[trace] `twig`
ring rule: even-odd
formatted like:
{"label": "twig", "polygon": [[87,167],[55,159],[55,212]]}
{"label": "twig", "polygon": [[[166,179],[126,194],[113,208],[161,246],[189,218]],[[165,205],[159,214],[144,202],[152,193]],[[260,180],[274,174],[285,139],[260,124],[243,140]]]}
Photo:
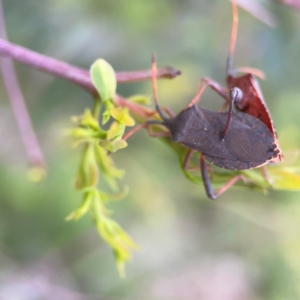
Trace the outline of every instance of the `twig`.
{"label": "twig", "polygon": [[[78,85],[94,95],[98,94],[97,93],[91,82],[88,71],[71,65],[53,58],[46,56],[25,48],[2,39],[0,39],[0,55],[4,55],[13,59],[14,60],[34,68],[65,79],[72,82],[77,85]],[[121,83],[135,81],[146,80],[151,78],[151,70],[141,70],[143,71],[121,72],[116,74],[118,83]],[[170,67],[167,67],[158,69],[157,76],[159,78],[174,78],[182,73],[180,71]]]}
{"label": "twig", "polygon": [[[27,155],[31,164],[36,167],[45,167],[45,162],[43,154],[41,150],[34,131],[32,126],[31,121],[17,78],[12,60],[8,58],[0,58],[1,68],[5,86],[12,106],[13,111],[21,136]],[[5,26],[3,10],[2,1],[0,1],[0,37],[6,39],[6,30]]]}
{"label": "twig", "polygon": [[[117,75],[117,82],[120,83],[130,82],[146,80],[151,79],[152,74],[152,70],[139,70],[141,71],[123,72],[119,72],[115,75]],[[178,70],[171,67],[165,67],[157,70],[157,78],[163,78],[172,79],[178,76],[179,75],[181,75],[181,71]]]}
{"label": "twig", "polygon": [[278,2],[285,5],[292,7],[299,10],[300,8],[300,4],[299,0],[280,0],[276,1]]}
{"label": "twig", "polygon": [[[14,60],[52,75],[60,77],[69,81],[83,88],[94,96],[98,96],[96,90],[93,85],[88,71],[71,65],[53,58],[46,56],[12,43],[0,38],[0,54],[8,57]],[[122,83],[143,80],[151,79],[151,70],[141,70],[143,71],[119,72],[116,74],[118,83]],[[151,114],[150,110],[140,105],[130,102],[118,95],[116,95],[115,100],[116,104],[120,106],[126,106],[134,114],[142,118],[146,118]],[[167,78],[171,79],[181,74],[180,71],[170,67],[157,69],[157,78]]]}

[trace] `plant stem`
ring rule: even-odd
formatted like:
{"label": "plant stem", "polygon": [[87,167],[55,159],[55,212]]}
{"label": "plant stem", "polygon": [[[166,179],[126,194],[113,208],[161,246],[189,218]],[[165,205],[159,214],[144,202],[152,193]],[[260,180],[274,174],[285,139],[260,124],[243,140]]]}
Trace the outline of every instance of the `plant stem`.
{"label": "plant stem", "polygon": [[95,97],[94,98],[93,114],[93,115],[95,119],[99,121],[99,119],[101,108],[101,100],[99,96]]}
{"label": "plant stem", "polygon": [[[5,85],[16,121],[27,155],[31,165],[37,167],[45,167],[46,163],[45,162],[44,157],[32,126],[30,117],[26,106],[16,74],[12,60],[8,58],[0,58],[1,65],[1,69]],[[6,29],[4,19],[3,9],[2,5],[2,1],[0,1],[0,37],[6,39]]]}
{"label": "plant stem", "polygon": [[[58,77],[60,77],[72,82],[77,85],[78,85],[94,95],[98,95],[91,81],[88,71],[71,65],[53,58],[38,53],[7,41],[3,39],[0,39],[0,54],[11,58],[19,62],[34,68],[40,70]],[[151,79],[151,70],[140,70],[142,71],[122,72],[116,73],[117,82],[121,83]],[[167,78],[171,79],[181,74],[180,71],[170,67],[157,69],[157,78]]]}

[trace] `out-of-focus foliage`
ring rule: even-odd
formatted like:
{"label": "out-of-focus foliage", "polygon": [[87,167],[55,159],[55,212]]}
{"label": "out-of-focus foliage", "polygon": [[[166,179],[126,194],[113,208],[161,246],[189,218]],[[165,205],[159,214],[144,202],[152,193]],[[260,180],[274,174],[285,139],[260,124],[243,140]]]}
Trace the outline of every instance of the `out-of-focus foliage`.
{"label": "out-of-focus foliage", "polygon": [[[0,81],[1,165],[0,176],[1,200],[0,204],[1,268],[0,292],[4,298],[32,299],[50,296],[63,299],[69,297],[87,299],[92,294],[99,298],[186,299],[213,299],[272,300],[299,299],[300,253],[299,230],[299,192],[270,191],[265,194],[255,190],[235,187],[214,202],[208,200],[201,186],[191,184],[181,173],[176,154],[158,140],[149,138],[145,130],[131,137],[127,148],[112,155],[118,167],[126,170],[125,182],[131,188],[127,198],[117,203],[109,202],[108,210],[114,210],[114,218],[134,237],[143,250],[136,254],[134,262],[128,266],[126,281],[120,281],[117,272],[112,268],[113,260],[88,218],[82,218],[77,223],[64,222],[64,217],[80,203],[82,195],[72,189],[72,179],[77,169],[79,156],[60,135],[61,129],[69,126],[69,115],[79,115],[85,108],[93,105],[89,95],[71,84],[17,64],[17,71],[28,107],[48,162],[49,171],[45,181],[35,186],[26,179],[26,158],[10,110],[6,94]],[[3,0],[9,38],[13,42],[88,69],[92,62],[101,57],[110,62],[116,71],[143,69],[149,68],[151,52],[156,51],[160,65],[171,65],[183,71],[183,75],[173,81],[159,81],[159,102],[177,112],[183,108],[195,94],[198,80],[203,76],[208,76],[223,84],[225,75],[225,65],[231,27],[231,7],[228,1],[145,1],[141,0],[113,1],[92,0],[75,2],[66,0],[27,1]],[[300,38],[298,31],[300,24],[299,12],[270,0],[267,7],[274,17],[277,27],[270,28],[240,8],[237,46],[234,58],[234,67],[249,66],[261,69],[266,73],[266,80],[261,82],[262,91],[274,120],[287,168],[299,168],[295,151],[300,147],[299,118]],[[119,85],[117,91],[122,95],[151,94],[150,81]],[[206,91],[200,105],[217,111],[222,103],[215,93]]]}
{"label": "out-of-focus foliage", "polygon": [[[87,108],[82,116],[72,118],[77,123],[77,127],[68,130],[67,134],[75,140],[75,145],[83,144],[83,150],[78,172],[75,181],[75,188],[83,194],[83,199],[81,204],[77,209],[67,216],[66,220],[78,220],[90,210],[97,229],[100,235],[104,240],[113,250],[115,257],[117,266],[120,276],[125,277],[125,263],[131,259],[131,254],[130,249],[137,249],[138,247],[125,231],[114,220],[110,218],[111,212],[106,208],[106,204],[110,199],[114,200],[122,195],[126,196],[127,192],[118,191],[119,189],[117,180],[123,178],[124,172],[116,168],[112,159],[108,152],[113,153],[127,146],[127,142],[122,139],[126,126],[133,126],[135,123],[129,114],[128,109],[115,107],[114,102],[116,90],[116,78],[114,70],[109,63],[102,59],[99,59],[91,65],[90,73],[92,81],[100,96],[94,99],[93,113]],[[116,193],[109,195],[100,189],[98,187],[104,177],[112,190]],[[112,118],[112,122],[108,130],[104,130],[99,123],[100,111],[103,111],[102,116],[102,123],[106,124]]]}

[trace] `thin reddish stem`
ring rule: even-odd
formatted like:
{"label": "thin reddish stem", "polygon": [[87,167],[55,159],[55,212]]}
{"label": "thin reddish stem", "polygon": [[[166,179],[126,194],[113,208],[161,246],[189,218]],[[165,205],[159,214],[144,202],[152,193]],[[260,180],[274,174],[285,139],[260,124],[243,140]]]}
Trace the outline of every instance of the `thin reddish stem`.
{"label": "thin reddish stem", "polygon": [[[206,88],[207,88],[208,84],[204,79],[201,79],[198,85],[198,89],[196,94],[195,96],[188,105],[188,107],[192,107],[190,106],[194,105],[199,102],[202,95]],[[204,82],[204,84],[202,87],[202,83]]]}
{"label": "thin reddish stem", "polygon": [[233,56],[236,42],[238,25],[238,15],[237,6],[235,2],[233,0],[232,3],[233,19],[232,28],[231,37],[228,55],[227,61],[226,72],[228,74],[230,73],[232,65]]}
{"label": "thin reddish stem", "polygon": [[[0,58],[2,75],[3,75],[4,82],[7,92],[21,137],[29,160],[32,166],[43,167],[46,165],[43,154],[40,148],[39,144],[32,126],[30,117],[24,100],[14,67],[12,60],[8,58]],[[3,12],[2,1],[0,1],[0,37],[6,39],[6,29]]]}
{"label": "thin reddish stem", "polygon": [[[94,95],[98,94],[97,93],[91,81],[88,71],[58,60],[25,48],[21,46],[11,43],[3,39],[0,39],[0,55],[9,57],[10,58],[21,63],[55,76],[63,78],[83,88]],[[121,83],[151,79],[151,70],[140,70],[142,71],[122,72],[116,73],[117,82]],[[157,72],[157,78],[174,78],[182,73],[180,71],[170,67],[158,69]]]}

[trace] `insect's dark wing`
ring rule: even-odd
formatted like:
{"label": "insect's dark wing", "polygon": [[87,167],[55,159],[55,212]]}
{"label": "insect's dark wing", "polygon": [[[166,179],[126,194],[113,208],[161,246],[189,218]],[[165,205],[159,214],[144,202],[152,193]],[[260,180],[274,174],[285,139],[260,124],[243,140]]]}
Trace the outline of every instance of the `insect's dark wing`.
{"label": "insect's dark wing", "polygon": [[273,136],[269,129],[262,122],[255,118],[249,115],[242,113],[235,114],[235,120],[239,120],[239,122],[235,121],[230,123],[227,133],[225,137],[224,142],[226,146],[233,155],[238,159],[244,161],[255,162],[264,161],[266,162],[278,156],[279,152]]}
{"label": "insect's dark wing", "polygon": [[[233,113],[231,121],[223,142],[222,141],[223,147],[232,155],[227,155],[223,157],[219,157],[212,152],[206,154],[205,158],[212,163],[220,167],[233,170],[241,170],[254,168],[265,164],[269,161],[278,156],[279,152],[273,136],[269,129],[262,122],[248,114],[240,113]],[[213,114],[206,113],[206,119],[222,133],[223,127],[220,127],[216,124],[217,120]],[[227,115],[226,113],[221,115]]]}
{"label": "insect's dark wing", "polygon": [[254,162],[244,161],[234,158],[235,159],[230,159],[228,158],[222,159],[212,156],[206,155],[205,158],[207,160],[213,164],[221,168],[224,168],[230,170],[246,170],[255,168],[261,166],[265,164],[265,161],[258,161]]}

